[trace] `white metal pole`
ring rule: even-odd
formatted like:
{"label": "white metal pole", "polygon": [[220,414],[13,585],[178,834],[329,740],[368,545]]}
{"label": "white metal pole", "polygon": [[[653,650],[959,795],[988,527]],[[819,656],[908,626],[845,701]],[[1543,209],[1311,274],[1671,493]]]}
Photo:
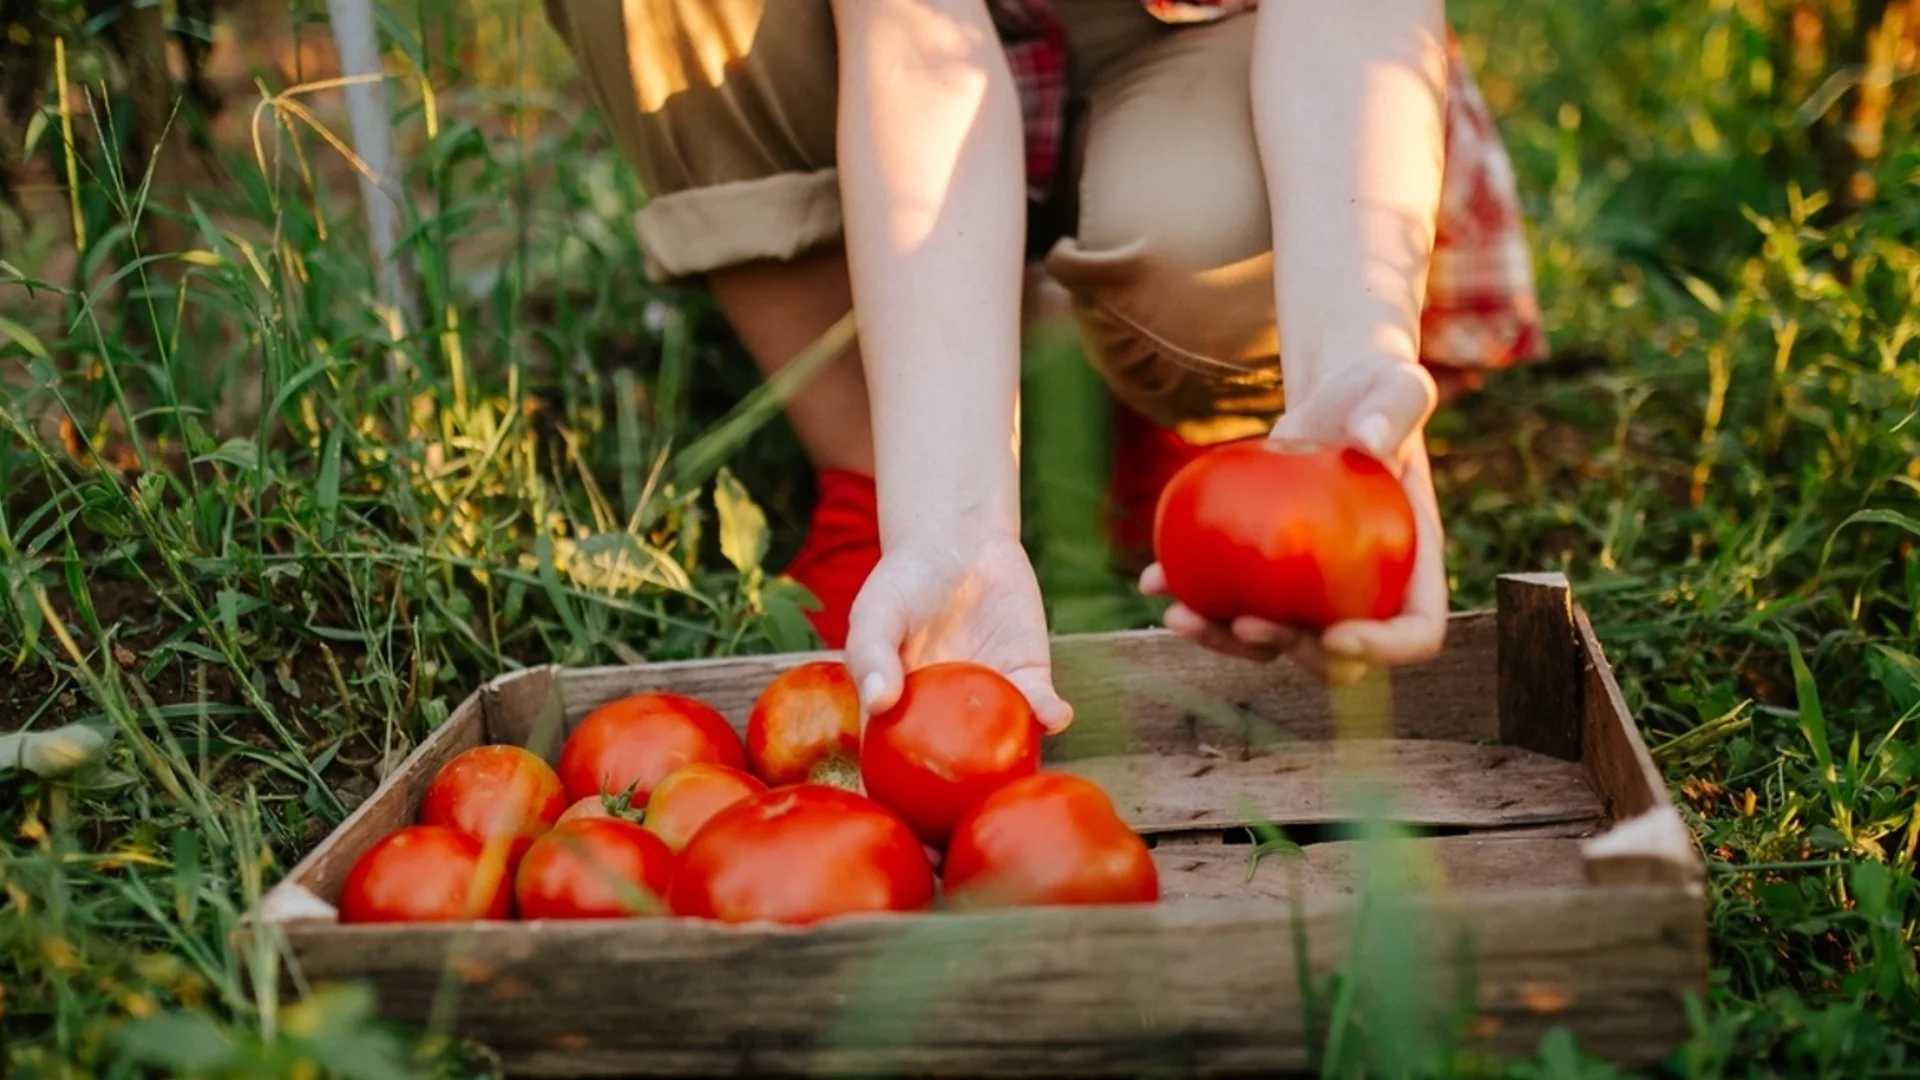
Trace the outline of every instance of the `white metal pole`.
{"label": "white metal pole", "polygon": [[393,314],[395,336],[418,324],[409,269],[397,249],[402,227],[403,190],[383,68],[371,0],[327,0],[342,76],[361,79],[345,86],[353,147],[372,175],[358,178],[375,266],[379,299]]}

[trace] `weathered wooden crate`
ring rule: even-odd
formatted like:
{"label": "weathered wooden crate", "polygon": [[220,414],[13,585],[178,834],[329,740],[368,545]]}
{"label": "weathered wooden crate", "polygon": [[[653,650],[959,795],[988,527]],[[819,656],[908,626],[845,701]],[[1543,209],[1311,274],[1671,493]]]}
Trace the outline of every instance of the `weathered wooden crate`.
{"label": "weathered wooden crate", "polygon": [[[1356,814],[1350,780],[1387,779],[1394,819],[1422,829],[1416,848],[1440,873],[1400,899],[1394,915],[1426,930],[1424,952],[1400,959],[1409,976],[1448,990],[1471,972],[1473,1049],[1526,1054],[1553,1025],[1566,1025],[1588,1048],[1629,1064],[1658,1058],[1685,1036],[1684,997],[1704,989],[1708,969],[1702,863],[1652,764],[1587,620],[1558,576],[1521,574],[1500,581],[1498,612],[1456,615],[1439,659],[1333,696],[1283,665],[1255,665],[1215,656],[1158,631],[1059,638],[1056,677],[1078,718],[1047,750],[1052,766],[1096,777],[1155,849],[1165,900],[1153,906],[847,918],[808,930],[721,927],[687,920],[384,927],[339,925],[332,902],[351,862],[378,837],[410,820],[431,776],[451,756],[487,740],[555,748],[560,730],[600,703],[646,689],[676,690],[708,700],[740,724],[773,672],[807,658],[794,655],[583,670],[537,668],[494,680],[463,704],[364,805],[267,896],[254,923],[279,931],[303,980],[371,979],[387,1015],[419,1025],[441,1018],[495,1049],[513,1075],[1213,1075],[1294,1069],[1309,1062],[1296,941],[1317,975],[1338,969],[1355,945],[1357,840],[1338,838]],[[1306,843],[1303,856],[1265,858],[1248,881],[1247,824],[1275,822]]]}

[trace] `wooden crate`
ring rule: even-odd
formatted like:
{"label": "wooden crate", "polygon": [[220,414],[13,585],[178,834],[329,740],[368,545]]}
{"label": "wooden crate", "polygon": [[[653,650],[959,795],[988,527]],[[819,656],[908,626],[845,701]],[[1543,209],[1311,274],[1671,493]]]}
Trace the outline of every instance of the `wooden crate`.
{"label": "wooden crate", "polygon": [[[1256,665],[1215,656],[1158,631],[1063,637],[1056,644],[1058,688],[1078,709],[1075,726],[1047,746],[1051,766],[1096,777],[1154,847],[1165,899],[1155,906],[846,918],[807,930],[721,927],[683,919],[388,927],[339,925],[332,902],[351,862],[381,835],[409,821],[433,773],[455,754],[488,740],[530,745],[552,756],[560,730],[600,703],[641,690],[667,689],[705,698],[739,724],[772,673],[809,657],[793,655],[582,670],[536,668],[493,681],[464,703],[377,792],[266,896],[254,921],[281,934],[302,980],[371,979],[386,1015],[418,1025],[444,1020],[495,1049],[513,1075],[1214,1075],[1294,1069],[1309,1062],[1295,942],[1317,976],[1338,969],[1355,944],[1357,841],[1337,838],[1356,813],[1349,780],[1387,778],[1397,820],[1425,828],[1412,844],[1441,878],[1400,896],[1394,919],[1427,930],[1425,952],[1396,961],[1426,985],[1456,989],[1471,971],[1474,1051],[1527,1054],[1553,1025],[1567,1025],[1588,1048],[1629,1064],[1659,1058],[1685,1036],[1684,996],[1704,991],[1708,966],[1702,862],[1641,741],[1590,626],[1558,575],[1514,575],[1499,582],[1498,612],[1455,615],[1440,658],[1333,696],[1284,665]],[[1276,822],[1307,842],[1302,856],[1269,856],[1248,881],[1248,821]]]}

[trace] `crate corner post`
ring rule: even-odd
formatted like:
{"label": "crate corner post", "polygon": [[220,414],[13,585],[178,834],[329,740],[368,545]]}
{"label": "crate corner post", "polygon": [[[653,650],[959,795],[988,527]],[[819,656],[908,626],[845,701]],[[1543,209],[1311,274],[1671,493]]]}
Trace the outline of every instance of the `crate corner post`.
{"label": "crate corner post", "polygon": [[1582,759],[1583,670],[1571,588],[1567,578],[1561,573],[1516,573],[1501,576],[1497,582],[1497,615],[1498,720],[1501,742],[1568,761]]}

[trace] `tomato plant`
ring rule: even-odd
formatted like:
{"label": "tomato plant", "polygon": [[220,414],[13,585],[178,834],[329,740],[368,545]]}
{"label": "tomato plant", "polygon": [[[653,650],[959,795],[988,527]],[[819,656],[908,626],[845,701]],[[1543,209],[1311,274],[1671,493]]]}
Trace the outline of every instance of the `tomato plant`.
{"label": "tomato plant", "polygon": [[1106,794],[1089,780],[1063,773],[1044,772],[1009,783],[980,802],[957,826],[945,857],[942,880],[949,900],[956,908],[1153,902],[1159,896],[1158,872],[1147,845],[1119,816]]}
{"label": "tomato plant", "polygon": [[748,719],[746,745],[754,772],[771,784],[778,786],[812,781],[852,789],[857,785],[861,708],[856,688],[845,664],[834,661],[815,661],[792,667],[778,676],[763,690]]}
{"label": "tomato plant", "polygon": [[558,825],[534,843],[521,863],[513,887],[521,919],[599,919],[664,914],[664,901],[675,871],[675,858],[662,839],[631,822],[611,817],[577,819]]}
{"label": "tomato plant", "polygon": [[480,840],[461,830],[439,825],[404,826],[376,842],[354,863],[344,881],[338,906],[343,923],[437,922],[508,918],[511,910],[511,890],[502,851],[487,852]]}
{"label": "tomato plant", "polygon": [[643,693],[611,702],[590,712],[566,740],[559,761],[559,774],[570,797],[577,799],[592,794],[622,794],[630,791],[633,805],[644,805],[655,786],[669,774],[685,765],[705,762],[746,769],[744,745],[738,735],[720,712],[694,698],[668,693]]}
{"label": "tomato plant", "polygon": [[498,840],[507,843],[507,866],[514,866],[531,843],[560,816],[568,804],[558,775],[544,760],[523,748],[504,745],[485,745],[466,750],[440,769],[424,796],[419,813],[419,824],[453,827],[485,842]]}
{"label": "tomato plant", "polygon": [[857,912],[921,910],[932,904],[935,883],[925,853],[910,829],[895,815],[866,797],[833,786],[805,784],[773,789],[738,802],[717,813],[685,848],[670,897],[674,914],[738,923],[763,921],[799,926]]}
{"label": "tomato plant", "polygon": [[1318,631],[1347,620],[1388,618],[1402,611],[1414,561],[1416,538],[1414,513],[1400,481],[1378,460],[1355,449],[1277,446],[1262,439],[1225,444],[1188,464],[1166,486],[1156,512],[1154,547],[1171,595],[1199,615],[1223,624],[1243,615]]}
{"label": "tomato plant", "polygon": [[1034,773],[1038,767],[1041,729],[1023,693],[997,671],[971,662],[946,662],[908,672],[902,693],[895,706],[869,719],[861,747],[860,770],[867,794],[900,815],[926,844],[941,847],[962,815],[981,799],[1009,781]]}
{"label": "tomato plant", "polygon": [[724,766],[700,763],[676,770],[656,786],[645,808],[644,827],[662,838],[672,851],[679,853],[696,832],[716,813],[742,799],[767,790],[767,785],[750,774]]}

